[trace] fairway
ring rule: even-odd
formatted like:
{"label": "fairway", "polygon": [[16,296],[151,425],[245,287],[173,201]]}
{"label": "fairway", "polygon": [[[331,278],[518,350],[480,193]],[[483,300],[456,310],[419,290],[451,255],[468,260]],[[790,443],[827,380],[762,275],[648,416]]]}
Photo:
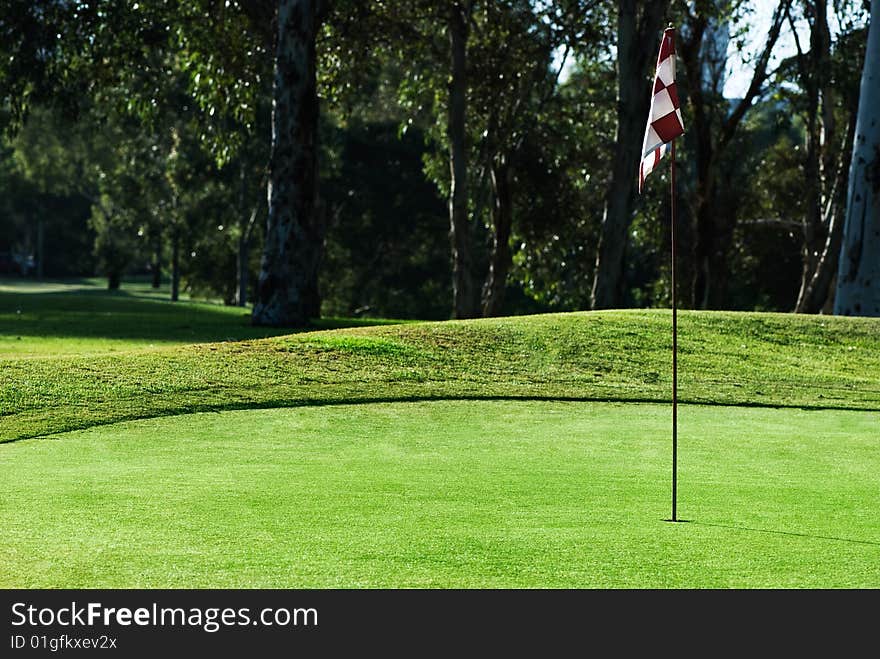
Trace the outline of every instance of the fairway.
{"label": "fairway", "polygon": [[[249,309],[201,301],[183,300],[173,304],[168,302],[167,286],[157,290],[142,282],[126,282],[122,290],[110,291],[97,279],[80,279],[63,282],[0,278],[0,360],[36,357],[84,355],[107,355],[115,353],[148,350],[208,342],[227,342],[289,334],[291,329],[251,326]],[[324,318],[315,321],[314,329],[383,324],[390,321],[378,319],[367,320]]]}
{"label": "fairway", "polygon": [[201,587],[362,588],[385,587],[737,588],[880,588],[880,453],[877,442],[880,412],[861,411],[681,406],[679,515],[689,523],[664,523],[669,514],[670,408],[663,404],[539,401],[433,401],[229,411],[133,421],[0,445],[0,515],[5,523],[0,548],[2,587]]}

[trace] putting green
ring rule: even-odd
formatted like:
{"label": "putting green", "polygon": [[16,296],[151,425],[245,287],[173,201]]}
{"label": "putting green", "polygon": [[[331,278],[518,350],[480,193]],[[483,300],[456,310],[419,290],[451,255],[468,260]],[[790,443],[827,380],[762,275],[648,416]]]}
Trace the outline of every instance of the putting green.
{"label": "putting green", "polygon": [[880,588],[880,413],[688,406],[680,407],[679,514],[689,523],[667,524],[670,508],[670,410],[667,405],[525,401],[442,401],[310,407],[198,414],[130,422],[0,445],[1,587],[333,587],[798,588]]}

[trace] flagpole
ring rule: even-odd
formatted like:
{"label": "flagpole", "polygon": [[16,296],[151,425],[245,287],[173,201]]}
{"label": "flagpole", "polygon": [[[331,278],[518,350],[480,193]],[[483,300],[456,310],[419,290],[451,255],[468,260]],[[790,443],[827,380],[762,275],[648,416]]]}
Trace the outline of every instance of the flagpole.
{"label": "flagpole", "polygon": [[677,522],[677,373],[677,315],[676,292],[676,252],[675,229],[676,224],[675,205],[675,138],[671,142],[670,173],[670,198],[671,220],[671,285],[673,353],[672,360],[672,511],[671,522]]}
{"label": "flagpole", "polygon": [[655,168],[670,146],[670,217],[671,263],[672,347],[672,512],[670,522],[678,522],[677,507],[677,353],[676,237],[675,139],[685,133],[675,86],[675,27],[670,23],[663,34],[654,77],[653,94],[642,150],[642,158],[639,167],[639,192],[642,192],[645,177]]}

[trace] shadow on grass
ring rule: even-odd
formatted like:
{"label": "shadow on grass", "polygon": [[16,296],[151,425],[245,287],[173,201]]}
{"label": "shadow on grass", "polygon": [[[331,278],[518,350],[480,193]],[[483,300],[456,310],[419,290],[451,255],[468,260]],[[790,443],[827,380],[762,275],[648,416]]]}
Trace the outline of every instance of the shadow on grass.
{"label": "shadow on grass", "polygon": [[11,336],[50,338],[109,339],[164,343],[168,342],[197,343],[258,339],[310,331],[393,324],[407,321],[366,318],[316,318],[308,327],[265,327],[252,325],[248,308],[226,306],[218,303],[190,301],[173,302],[159,297],[132,292],[82,288],[68,291],[24,292],[0,292],[0,333]]}
{"label": "shadow on grass", "polygon": [[868,540],[861,540],[849,538],[785,531],[762,529],[726,524],[694,521],[694,525],[722,528],[740,531],[758,533],[799,537],[815,539],[819,539],[865,545],[880,546],[880,542]]}

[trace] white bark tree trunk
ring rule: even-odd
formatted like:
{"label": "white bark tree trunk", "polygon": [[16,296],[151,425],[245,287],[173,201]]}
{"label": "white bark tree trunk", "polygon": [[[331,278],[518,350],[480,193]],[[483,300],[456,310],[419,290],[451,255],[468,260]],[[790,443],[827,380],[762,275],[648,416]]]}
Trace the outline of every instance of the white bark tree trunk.
{"label": "white bark tree trunk", "polygon": [[849,176],[844,236],[839,262],[834,311],[835,315],[880,316],[880,1],[876,0],[872,4],[870,25],[860,89],[859,107]]}

